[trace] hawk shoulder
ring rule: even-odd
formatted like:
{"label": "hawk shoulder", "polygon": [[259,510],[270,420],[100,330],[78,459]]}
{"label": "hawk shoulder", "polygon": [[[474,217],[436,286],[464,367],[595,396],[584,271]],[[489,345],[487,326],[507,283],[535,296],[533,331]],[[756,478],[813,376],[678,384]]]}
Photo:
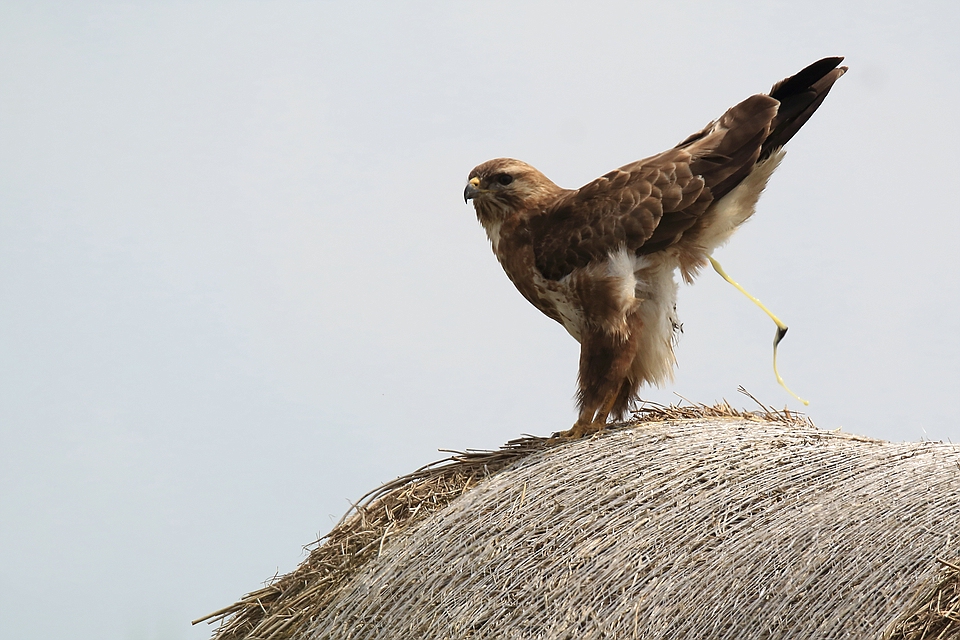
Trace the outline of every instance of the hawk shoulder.
{"label": "hawk shoulder", "polygon": [[658,250],[670,245],[702,215],[713,199],[702,178],[691,171],[691,155],[683,149],[674,149],[657,156],[627,165],[604,175],[575,191],[564,194],[552,206],[530,220],[531,241],[538,270],[548,279],[559,280],[576,269],[605,258],[612,252],[624,248],[638,255]]}

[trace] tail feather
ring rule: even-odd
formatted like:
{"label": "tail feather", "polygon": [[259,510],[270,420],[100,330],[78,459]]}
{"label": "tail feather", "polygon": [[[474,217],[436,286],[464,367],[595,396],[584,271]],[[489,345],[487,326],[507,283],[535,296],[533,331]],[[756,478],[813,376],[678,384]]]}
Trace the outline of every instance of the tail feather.
{"label": "tail feather", "polygon": [[829,57],[813,63],[796,74],[777,83],[773,86],[769,95],[780,102],[778,112],[771,125],[771,131],[763,143],[758,161],[762,161],[789,141],[814,113],[826,97],[833,85],[848,69],[844,66],[838,66],[843,59],[842,57]]}

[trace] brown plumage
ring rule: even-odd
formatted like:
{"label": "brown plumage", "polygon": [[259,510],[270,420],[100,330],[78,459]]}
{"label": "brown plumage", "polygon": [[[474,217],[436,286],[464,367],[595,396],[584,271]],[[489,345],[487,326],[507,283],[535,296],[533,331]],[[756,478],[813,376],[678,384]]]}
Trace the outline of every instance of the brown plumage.
{"label": "brown plumage", "polygon": [[710,254],[752,214],[765,184],[783,156],[782,147],[814,113],[846,67],[839,67],[842,57],[825,58],[773,86],[771,93],[751,96],[669,151],[618,168],[576,190],[562,189],[529,164],[503,157],[483,163],[471,171],[463,198],[472,199],[478,216],[507,275],[526,299],[547,315],[562,324],[581,344],[578,384],[579,417],[570,434],[575,435],[602,428],[609,416],[620,419],[634,402],[641,384],[659,384],[673,376],[673,337],[679,325],[675,312],[677,286],[673,274],[678,268],[685,281],[691,282]]}

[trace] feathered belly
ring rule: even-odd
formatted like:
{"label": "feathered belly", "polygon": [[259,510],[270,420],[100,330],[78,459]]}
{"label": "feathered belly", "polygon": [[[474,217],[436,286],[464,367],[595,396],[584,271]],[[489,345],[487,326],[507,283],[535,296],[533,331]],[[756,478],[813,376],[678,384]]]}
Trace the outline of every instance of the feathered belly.
{"label": "feathered belly", "polygon": [[579,340],[584,330],[597,328],[608,334],[625,334],[631,331],[636,318],[642,319],[644,330],[671,335],[676,324],[675,309],[677,287],[673,274],[676,268],[676,258],[669,250],[648,256],[635,256],[622,249],[611,253],[605,261],[593,263],[572,273],[558,281],[547,280],[538,274],[534,279],[535,286],[554,309],[560,321],[570,334]]}

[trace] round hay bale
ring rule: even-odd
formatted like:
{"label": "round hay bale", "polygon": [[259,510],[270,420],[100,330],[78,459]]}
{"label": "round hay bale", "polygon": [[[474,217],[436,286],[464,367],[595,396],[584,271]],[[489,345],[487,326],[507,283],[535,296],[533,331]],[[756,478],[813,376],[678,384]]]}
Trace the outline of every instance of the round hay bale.
{"label": "round hay bale", "polygon": [[297,570],[212,616],[231,616],[218,632],[219,639],[248,638],[358,639],[391,638],[935,638],[960,637],[960,446],[940,443],[892,443],[821,430],[789,413],[744,414],[725,406],[648,411],[641,419],[589,439],[560,443],[538,438],[519,439],[498,452],[463,454],[400,479],[373,493],[328,535]]}

